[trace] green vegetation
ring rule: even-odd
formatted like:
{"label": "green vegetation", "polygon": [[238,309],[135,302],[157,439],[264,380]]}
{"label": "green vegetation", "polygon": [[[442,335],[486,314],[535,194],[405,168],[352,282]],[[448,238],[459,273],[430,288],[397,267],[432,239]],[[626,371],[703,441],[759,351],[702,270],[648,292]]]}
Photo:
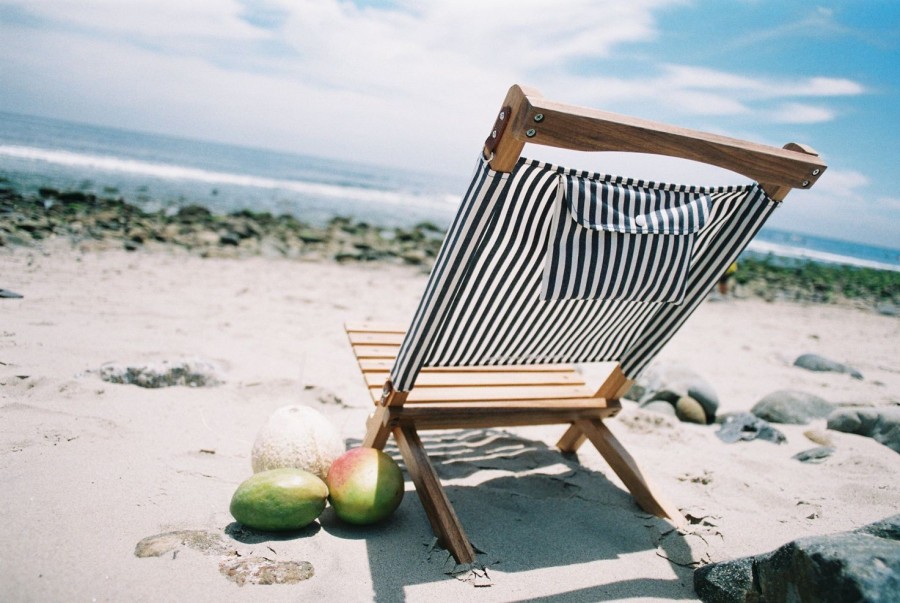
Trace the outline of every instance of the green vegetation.
{"label": "green vegetation", "polygon": [[889,303],[900,306],[900,272],[805,261],[788,261],[770,256],[759,258],[752,257],[740,259],[738,271],[734,276],[736,284],[744,288],[745,292],[768,299],[779,298],[793,300],[831,303],[845,301],[859,301],[868,304]]}

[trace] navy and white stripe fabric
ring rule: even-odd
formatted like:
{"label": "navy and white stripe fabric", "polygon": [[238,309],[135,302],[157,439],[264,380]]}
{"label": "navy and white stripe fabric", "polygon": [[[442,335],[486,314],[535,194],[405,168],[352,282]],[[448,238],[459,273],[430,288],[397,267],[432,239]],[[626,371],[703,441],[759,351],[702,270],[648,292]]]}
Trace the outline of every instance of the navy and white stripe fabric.
{"label": "navy and white stripe fabric", "polygon": [[[457,215],[448,232],[411,325],[400,348],[391,376],[395,390],[410,391],[422,367],[569,363],[617,360],[627,376],[634,379],[675,333],[778,205],[757,184],[712,188],[678,186],[578,172],[522,158],[510,174],[494,171],[481,159]],[[605,250],[600,267],[600,243],[583,243],[588,238],[609,234],[691,237],[684,265],[683,283],[673,285],[665,278],[668,257],[684,255],[683,245],[667,244],[675,252],[661,255],[651,243],[644,253],[610,253]],[[643,263],[662,258],[654,281],[643,282]],[[623,287],[618,274],[624,256],[626,261],[631,287]],[[553,276],[553,248],[560,245],[556,274],[569,270],[569,279]],[[604,194],[620,200],[609,204],[602,218]],[[641,293],[667,292],[652,302]],[[635,249],[634,242],[618,242],[617,249]],[[580,230],[576,236],[567,236],[573,227],[562,220],[573,222]],[[613,299],[595,299],[597,293],[613,292]],[[569,298],[548,296],[546,291],[561,291]],[[618,230],[602,228],[608,224],[618,224]]]}
{"label": "navy and white stripe fabric", "polygon": [[588,299],[681,302],[684,297],[689,264],[694,241],[708,219],[711,209],[710,194],[661,187],[639,186],[614,180],[568,175],[561,178],[551,231],[552,238],[544,272],[542,299]]}

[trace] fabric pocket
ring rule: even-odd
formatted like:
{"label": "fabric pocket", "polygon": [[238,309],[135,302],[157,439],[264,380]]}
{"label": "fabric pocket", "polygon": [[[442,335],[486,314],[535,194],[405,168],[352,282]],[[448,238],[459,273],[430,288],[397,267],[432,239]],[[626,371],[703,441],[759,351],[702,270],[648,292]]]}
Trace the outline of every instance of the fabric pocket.
{"label": "fabric pocket", "polygon": [[711,212],[711,199],[706,193],[693,191],[686,187],[653,186],[629,181],[592,179],[570,174],[561,175],[547,255],[543,272],[542,300],[611,300],[680,303],[684,299],[694,241],[707,222]]}

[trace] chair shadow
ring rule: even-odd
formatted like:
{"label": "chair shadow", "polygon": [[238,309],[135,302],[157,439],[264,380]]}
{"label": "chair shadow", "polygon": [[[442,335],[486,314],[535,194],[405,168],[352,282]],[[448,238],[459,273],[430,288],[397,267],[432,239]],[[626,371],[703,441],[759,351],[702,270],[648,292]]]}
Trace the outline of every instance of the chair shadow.
{"label": "chair shadow", "polygon": [[[622,490],[603,475],[580,464],[577,455],[564,455],[548,445],[499,430],[474,429],[420,433],[424,446],[477,553],[476,567],[502,570],[505,574],[613,559],[631,553],[665,547],[666,559],[690,557],[689,545],[676,533],[655,543],[653,533],[672,529],[668,523],[641,512],[627,491]],[[404,587],[447,579],[460,570],[447,551],[437,546],[431,526],[408,480],[406,497],[397,512],[384,523],[364,528],[343,526],[329,510],[320,518],[322,529],[340,538],[365,538],[376,601],[404,601]],[[670,580],[627,580],[568,591],[527,601],[598,601],[631,597],[694,598],[690,579],[692,571],[670,562],[677,576]],[[400,453],[392,439],[384,449],[406,470]],[[472,477],[484,471],[484,480],[472,485]],[[361,441],[350,439],[347,446],[359,446]],[[468,484],[457,482],[468,477]]]}

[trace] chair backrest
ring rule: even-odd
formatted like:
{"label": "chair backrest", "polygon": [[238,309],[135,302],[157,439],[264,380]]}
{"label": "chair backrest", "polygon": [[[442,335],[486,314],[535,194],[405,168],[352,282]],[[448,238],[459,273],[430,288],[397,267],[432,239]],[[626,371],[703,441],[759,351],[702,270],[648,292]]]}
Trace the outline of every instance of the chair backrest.
{"label": "chair backrest", "polygon": [[[758,184],[709,188],[655,183],[576,171],[518,157],[509,173],[495,169],[496,152],[509,154],[501,142],[488,149],[493,154],[479,159],[469,188],[447,235],[390,376],[395,391],[410,391],[421,368],[428,366],[473,366],[618,361],[627,377],[634,379],[704,299],[722,273],[739,255],[779,203]],[[799,174],[825,169],[817,157],[798,152],[791,167],[760,174],[782,198]],[[780,149],[753,146],[748,152],[755,157],[782,154]],[[511,124],[517,119],[505,103],[502,113]],[[665,154],[677,155],[670,143]],[[686,140],[697,140],[692,132]]]}

